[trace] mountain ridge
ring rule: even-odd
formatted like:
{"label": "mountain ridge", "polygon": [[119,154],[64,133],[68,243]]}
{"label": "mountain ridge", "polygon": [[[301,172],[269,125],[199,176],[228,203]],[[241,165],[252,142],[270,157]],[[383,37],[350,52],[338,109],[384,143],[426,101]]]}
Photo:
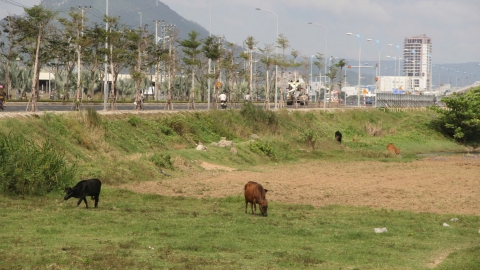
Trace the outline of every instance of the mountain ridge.
{"label": "mountain ridge", "polygon": [[[171,24],[175,25],[179,32],[179,39],[184,39],[188,38],[188,33],[193,30],[199,33],[199,39],[206,38],[209,34],[207,30],[197,23],[189,20],[181,16],[167,5],[160,1],[156,0],[139,0],[135,1],[121,0],[115,0],[115,3],[109,2],[108,13],[109,17],[120,17],[120,23],[133,28],[143,25],[147,25],[147,29],[154,33],[155,31],[155,25],[154,20],[161,21],[163,20],[164,24]],[[106,2],[102,1],[92,0],[74,1],[76,0],[42,0],[43,4],[48,8],[59,11],[62,17],[66,16],[71,8],[85,7],[85,17],[88,18],[87,25],[94,23],[103,23],[102,19],[106,11]],[[160,37],[161,29],[159,24],[158,32]]]}

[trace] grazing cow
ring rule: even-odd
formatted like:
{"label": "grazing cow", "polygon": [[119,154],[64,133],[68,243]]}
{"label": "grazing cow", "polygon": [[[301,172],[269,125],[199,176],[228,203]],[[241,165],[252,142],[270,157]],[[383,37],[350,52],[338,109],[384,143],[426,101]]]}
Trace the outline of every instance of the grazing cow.
{"label": "grazing cow", "polygon": [[336,131],[335,134],[335,138],[340,144],[342,140],[342,133],[339,132],[341,131]]}
{"label": "grazing cow", "polygon": [[92,197],[90,198],[95,200],[95,208],[99,207],[98,206],[99,196],[101,189],[101,181],[98,179],[90,179],[86,180],[82,180],[73,187],[69,187],[65,188],[66,196],[65,194],[64,200],[67,200],[72,197],[80,199],[77,203],[78,207],[82,200],[86,203],[86,208],[88,208],[88,204],[86,199],[87,195]]}
{"label": "grazing cow", "polygon": [[400,154],[400,149],[396,147],[391,143],[390,142],[387,146],[387,150],[393,154],[398,155]]}
{"label": "grazing cow", "polygon": [[248,202],[249,203],[251,204],[251,210],[253,215],[257,214],[256,213],[256,204],[258,204],[261,212],[263,216],[267,216],[268,203],[265,197],[266,194],[268,190],[263,188],[262,185],[252,181],[249,181],[245,186],[244,190],[245,198],[245,213],[247,213]]}

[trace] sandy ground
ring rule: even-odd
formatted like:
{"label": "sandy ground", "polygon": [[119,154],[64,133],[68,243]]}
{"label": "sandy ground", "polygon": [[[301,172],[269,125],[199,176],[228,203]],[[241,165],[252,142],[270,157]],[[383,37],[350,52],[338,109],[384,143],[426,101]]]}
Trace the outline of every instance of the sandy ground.
{"label": "sandy ground", "polygon": [[334,204],[372,207],[420,212],[480,215],[480,155],[464,155],[460,156],[449,156],[429,157],[407,163],[387,162],[359,162],[337,163],[325,161],[308,162],[304,164],[269,166],[257,167],[250,171],[237,171],[231,168],[204,162],[200,164],[204,169],[187,176],[176,178],[167,178],[163,180],[129,184],[121,187],[141,193],[152,193],[170,196],[207,197],[243,196],[243,187],[247,181],[255,181],[261,183],[268,190],[267,197],[269,201],[297,204],[309,204],[317,207]]}

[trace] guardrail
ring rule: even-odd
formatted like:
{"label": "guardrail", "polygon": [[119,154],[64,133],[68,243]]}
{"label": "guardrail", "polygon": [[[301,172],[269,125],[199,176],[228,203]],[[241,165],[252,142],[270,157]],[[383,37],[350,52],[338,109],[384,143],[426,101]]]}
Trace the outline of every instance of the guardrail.
{"label": "guardrail", "polygon": [[445,105],[439,101],[435,95],[420,95],[404,94],[382,93],[376,93],[376,107],[383,108],[419,108],[431,106],[440,106]]}

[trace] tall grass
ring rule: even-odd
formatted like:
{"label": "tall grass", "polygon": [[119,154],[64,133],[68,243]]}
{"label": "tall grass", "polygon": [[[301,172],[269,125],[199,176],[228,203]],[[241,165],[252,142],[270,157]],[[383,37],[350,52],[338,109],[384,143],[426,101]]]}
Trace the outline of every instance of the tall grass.
{"label": "tall grass", "polygon": [[62,153],[53,148],[51,143],[45,142],[39,147],[31,139],[25,138],[22,134],[12,133],[6,135],[0,133],[0,191],[3,193],[24,195],[42,195],[49,192],[63,189],[74,180],[76,173],[76,168],[75,164],[69,164]]}

